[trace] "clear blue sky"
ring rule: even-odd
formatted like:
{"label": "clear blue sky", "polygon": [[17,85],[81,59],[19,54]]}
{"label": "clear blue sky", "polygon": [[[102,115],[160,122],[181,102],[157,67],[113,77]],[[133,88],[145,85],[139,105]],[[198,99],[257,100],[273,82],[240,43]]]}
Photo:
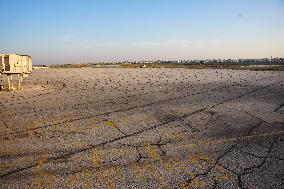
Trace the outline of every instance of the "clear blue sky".
{"label": "clear blue sky", "polygon": [[284,57],[284,0],[0,0],[0,18],[1,22],[0,33],[0,53],[19,53],[32,55],[35,64],[72,63],[99,61],[144,60],[169,59],[194,59],[217,58],[252,58],[276,56]]}

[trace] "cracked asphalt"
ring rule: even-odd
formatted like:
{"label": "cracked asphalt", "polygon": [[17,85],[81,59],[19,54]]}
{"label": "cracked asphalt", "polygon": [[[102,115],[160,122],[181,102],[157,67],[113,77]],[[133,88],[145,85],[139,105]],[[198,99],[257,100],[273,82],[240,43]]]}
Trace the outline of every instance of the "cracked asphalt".
{"label": "cracked asphalt", "polygon": [[221,69],[171,69],[89,68],[51,69],[35,70],[31,76],[24,80],[24,91],[0,92],[0,188],[106,188],[110,189],[119,188],[164,188],[243,188],[284,189],[284,71],[256,71]]}

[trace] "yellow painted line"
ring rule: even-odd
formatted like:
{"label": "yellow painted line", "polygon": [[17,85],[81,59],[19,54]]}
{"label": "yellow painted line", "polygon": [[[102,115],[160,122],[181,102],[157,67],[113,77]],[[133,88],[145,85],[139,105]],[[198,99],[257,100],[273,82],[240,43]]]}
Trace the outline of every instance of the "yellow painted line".
{"label": "yellow painted line", "polygon": [[101,163],[101,158],[97,149],[95,148],[94,147],[92,154],[92,165],[97,168],[100,167]]}
{"label": "yellow painted line", "polygon": [[112,121],[106,121],[105,123],[106,125],[111,127],[114,128],[118,128],[118,126]]}
{"label": "yellow painted line", "polygon": [[156,160],[160,160],[160,157],[157,151],[152,147],[150,143],[146,143],[145,147],[148,154],[152,159],[156,161]]}

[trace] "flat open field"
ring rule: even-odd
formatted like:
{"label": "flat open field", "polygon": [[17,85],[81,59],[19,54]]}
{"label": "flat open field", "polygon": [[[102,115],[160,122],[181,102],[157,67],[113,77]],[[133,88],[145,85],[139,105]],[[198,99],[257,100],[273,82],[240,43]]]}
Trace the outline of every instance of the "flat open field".
{"label": "flat open field", "polygon": [[161,68],[136,69],[132,68],[75,68],[73,69],[49,69],[35,70],[32,75],[24,80],[24,91],[0,92],[0,188],[119,188],[123,189],[128,188],[250,188],[284,188],[284,71],[258,71],[219,69],[189,69],[177,68],[173,69]]}

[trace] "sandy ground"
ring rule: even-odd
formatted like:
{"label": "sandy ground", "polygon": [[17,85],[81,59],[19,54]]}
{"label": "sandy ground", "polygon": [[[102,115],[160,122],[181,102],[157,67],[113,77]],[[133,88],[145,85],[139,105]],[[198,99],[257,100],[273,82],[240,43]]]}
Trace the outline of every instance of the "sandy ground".
{"label": "sandy ground", "polygon": [[284,72],[260,71],[245,71],[209,69],[194,70],[186,69],[134,69],[112,68],[80,68],[78,69],[53,69],[35,70],[32,75],[24,80],[24,91],[0,92],[0,188],[123,188],[264,188],[284,188]]}

